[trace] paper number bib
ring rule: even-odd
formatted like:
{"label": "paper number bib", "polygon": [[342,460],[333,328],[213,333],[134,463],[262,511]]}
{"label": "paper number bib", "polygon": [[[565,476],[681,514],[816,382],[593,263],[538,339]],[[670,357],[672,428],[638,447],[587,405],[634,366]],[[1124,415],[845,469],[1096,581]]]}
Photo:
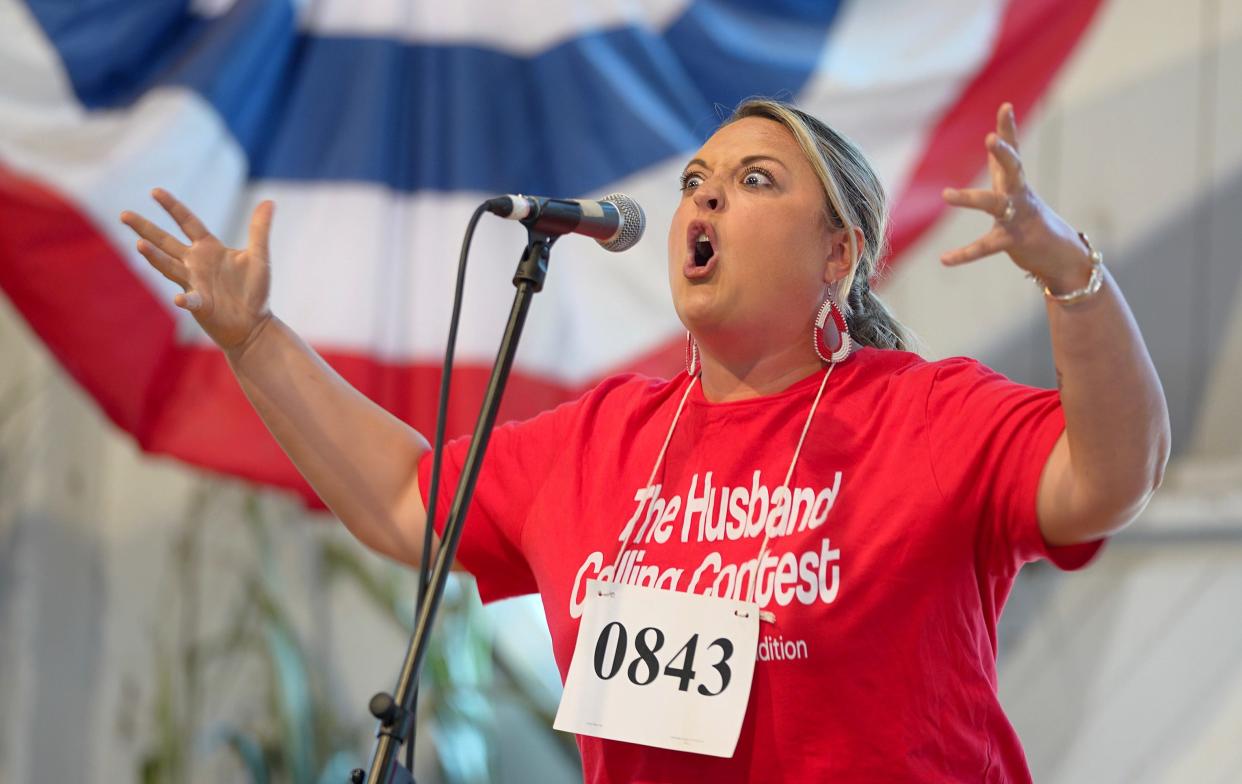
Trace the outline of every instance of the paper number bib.
{"label": "paper number bib", "polygon": [[554,726],[561,731],[719,757],[733,756],[751,690],[758,641],[759,609],[756,604],[691,594],[590,580],[576,644]]}

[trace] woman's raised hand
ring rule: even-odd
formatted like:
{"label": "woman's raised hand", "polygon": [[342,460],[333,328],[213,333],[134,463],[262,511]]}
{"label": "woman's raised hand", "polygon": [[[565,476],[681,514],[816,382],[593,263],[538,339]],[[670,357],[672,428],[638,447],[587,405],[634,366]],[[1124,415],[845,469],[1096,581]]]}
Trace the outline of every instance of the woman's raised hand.
{"label": "woman's raised hand", "polygon": [[1015,264],[1056,290],[1073,290],[1085,284],[1091,270],[1089,253],[1075,230],[1041,200],[1027,181],[1018,150],[1016,122],[1012,104],[1005,103],[998,110],[996,132],[988,134],[985,140],[992,188],[988,189],[944,189],[943,198],[950,205],[979,210],[990,214],[995,220],[991,229],[973,243],[942,254],[941,260],[947,267],[968,263],[1002,251],[1007,252]]}
{"label": "woman's raised hand", "polygon": [[137,249],[162,275],[181,286],[184,292],[174,296],[174,304],[189,311],[211,339],[227,352],[240,352],[251,342],[271,316],[268,304],[270,286],[269,237],[274,207],[274,202],[264,201],[255,208],[250,221],[248,246],[244,249],[232,249],[223,245],[188,208],[163,189],[154,189],[152,195],[177,223],[191,244],[186,244],[140,215],[128,211],[121,213],[121,221],[138,235]]}

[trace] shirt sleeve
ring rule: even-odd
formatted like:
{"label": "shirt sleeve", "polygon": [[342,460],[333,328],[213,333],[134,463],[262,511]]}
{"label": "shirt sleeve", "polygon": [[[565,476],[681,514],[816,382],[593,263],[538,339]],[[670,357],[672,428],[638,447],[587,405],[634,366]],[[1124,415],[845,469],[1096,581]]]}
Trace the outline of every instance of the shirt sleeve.
{"label": "shirt sleeve", "polygon": [[1037,493],[1042,472],[1054,445],[1065,428],[1059,392],[1016,384],[972,359],[956,358],[938,363],[927,401],[927,418],[933,476],[945,500],[955,509],[955,515],[977,525],[980,556],[992,574],[1014,574],[1023,563],[1045,558],[1063,570],[1076,570],[1091,562],[1105,540],[1060,547],[1050,547],[1041,533],[1037,513]]}
{"label": "shirt sleeve", "polygon": [[[485,602],[536,592],[538,587],[522,546],[522,534],[534,500],[537,496],[574,414],[576,403],[567,403],[526,421],[505,423],[492,431],[466,517],[456,556],[459,563],[476,578],[481,599]],[[461,437],[445,444],[434,530],[442,536],[452,500],[471,441],[471,437]],[[430,450],[419,463],[419,485],[424,504],[428,504],[433,458]]]}

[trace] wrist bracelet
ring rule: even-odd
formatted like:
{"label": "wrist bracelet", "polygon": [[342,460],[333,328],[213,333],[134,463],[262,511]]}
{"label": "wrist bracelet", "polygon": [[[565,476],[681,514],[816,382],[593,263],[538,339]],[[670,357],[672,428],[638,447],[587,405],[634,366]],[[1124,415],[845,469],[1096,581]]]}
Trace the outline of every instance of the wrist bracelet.
{"label": "wrist bracelet", "polygon": [[1077,290],[1063,294],[1054,294],[1043,280],[1031,273],[1027,273],[1026,277],[1034,281],[1043,291],[1046,298],[1064,305],[1072,304],[1088,298],[1096,294],[1101,288],[1103,281],[1103,264],[1101,252],[1093,247],[1085,233],[1079,231],[1078,236],[1086,247],[1092,265],[1089,280],[1085,286]]}

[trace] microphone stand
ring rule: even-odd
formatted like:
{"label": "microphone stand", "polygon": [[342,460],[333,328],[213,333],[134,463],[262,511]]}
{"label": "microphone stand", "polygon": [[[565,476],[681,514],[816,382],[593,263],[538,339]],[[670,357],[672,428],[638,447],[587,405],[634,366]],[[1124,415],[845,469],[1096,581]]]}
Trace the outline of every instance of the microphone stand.
{"label": "microphone stand", "polygon": [[[535,293],[541,291],[546,277],[551,247],[560,235],[536,231],[528,227],[528,240],[512,281],[517,290],[459,480],[447,518],[430,580],[430,592],[420,607],[416,624],[399,677],[395,697],[382,692],[372,697],[368,709],[380,722],[378,740],[369,772],[365,778],[366,784],[414,784],[413,772],[402,766],[397,758],[397,749],[407,737],[417,709],[413,703],[431,629],[440,606],[448,574],[454,561],[462,530],[465,512],[469,505],[531,301]],[[354,769],[350,781],[360,784],[364,781],[362,769]]]}

